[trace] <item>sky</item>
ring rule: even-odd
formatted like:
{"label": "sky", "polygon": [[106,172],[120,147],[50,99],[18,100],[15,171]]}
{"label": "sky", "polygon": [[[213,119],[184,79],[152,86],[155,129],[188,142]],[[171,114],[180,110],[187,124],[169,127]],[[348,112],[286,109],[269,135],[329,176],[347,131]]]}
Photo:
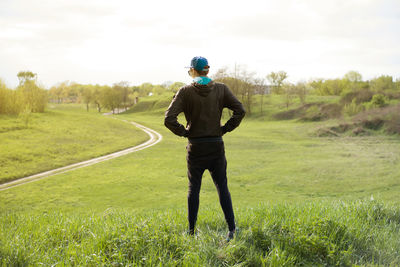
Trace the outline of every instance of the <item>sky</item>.
{"label": "sky", "polygon": [[47,88],[65,80],[86,84],[111,84],[127,80],[132,86],[147,82],[159,84],[169,81],[191,82],[186,67],[193,56],[205,56],[209,62],[211,75],[221,68],[227,67],[232,72],[235,65],[262,78],[273,71],[287,71],[290,82],[305,81],[316,78],[339,78],[349,71],[354,70],[359,72],[365,81],[384,74],[400,79],[400,0],[258,0],[199,0],[193,1],[171,0],[129,0],[95,0],[0,0],[0,77],[10,88],[18,85],[17,72],[27,70],[37,73],[38,81]]}

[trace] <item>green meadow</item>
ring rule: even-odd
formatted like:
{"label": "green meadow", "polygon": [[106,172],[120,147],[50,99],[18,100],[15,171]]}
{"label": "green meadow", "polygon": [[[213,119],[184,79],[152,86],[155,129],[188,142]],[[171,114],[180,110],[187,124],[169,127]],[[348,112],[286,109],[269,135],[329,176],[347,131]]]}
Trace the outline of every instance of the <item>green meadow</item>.
{"label": "green meadow", "polygon": [[120,150],[127,147],[136,145],[145,141],[148,136],[134,126],[99,114],[93,109],[87,113],[83,105],[69,104],[51,104],[45,113],[31,113],[29,117],[0,115],[0,183],[1,183],[44,171],[53,169]]}
{"label": "green meadow", "polygon": [[[377,131],[365,136],[351,136],[321,137],[316,134],[321,127],[339,124],[338,120],[307,122],[296,120],[274,120],[273,114],[283,109],[282,99],[271,97],[265,99],[264,115],[247,116],[237,130],[224,136],[228,166],[228,180],[240,232],[233,242],[224,242],[226,230],[216,191],[209,174],[205,172],[201,192],[198,233],[194,239],[185,235],[187,186],[185,152],[186,140],[173,135],[163,125],[163,113],[172,95],[145,99],[128,112],[113,117],[138,122],[163,134],[162,142],[147,149],[105,162],[60,174],[0,192],[0,263],[4,265],[18,265],[145,266],[299,266],[400,265],[400,215],[398,194],[400,187],[400,137]],[[58,135],[59,139],[68,138],[67,127],[87,128],[86,136],[94,136],[91,145],[72,148],[75,160],[91,156],[85,150],[93,150],[93,155],[99,155],[143,142],[147,137],[130,125],[95,113],[65,107],[49,111],[52,116],[82,117],[82,121],[73,126],[71,122]],[[41,141],[32,146],[41,151],[51,143]],[[8,177],[18,177],[22,171],[10,167]],[[60,162],[67,163],[70,159],[63,154],[54,157]],[[29,131],[38,130],[42,115],[37,115],[37,126],[23,130]],[[0,158],[8,160],[7,152],[1,149]],[[330,102],[336,99],[312,99]],[[42,153],[39,158],[45,159],[48,153]],[[224,112],[224,121],[229,117]],[[293,107],[301,105],[294,102]]]}

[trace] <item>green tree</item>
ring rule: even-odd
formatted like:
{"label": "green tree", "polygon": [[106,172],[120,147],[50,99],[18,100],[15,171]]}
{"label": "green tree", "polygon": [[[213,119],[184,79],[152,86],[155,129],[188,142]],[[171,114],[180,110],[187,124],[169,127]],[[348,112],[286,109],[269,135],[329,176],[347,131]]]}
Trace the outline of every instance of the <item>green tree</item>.
{"label": "green tree", "polygon": [[344,79],[346,79],[351,82],[355,83],[363,81],[362,80],[362,76],[359,72],[355,71],[351,71],[347,72],[344,76]]}
{"label": "green tree", "polygon": [[346,79],[331,79],[325,80],[321,79],[317,79],[310,82],[309,83],[310,87],[313,88],[315,93],[319,95],[340,95],[344,92],[350,90],[349,83],[350,82]]}
{"label": "green tree", "polygon": [[29,110],[29,112],[44,112],[47,102],[47,91],[37,85],[37,74],[33,73],[29,71],[22,71],[17,74],[18,80],[19,78],[20,83],[17,89],[18,92],[22,98],[23,107],[19,110]]}
{"label": "green tree", "polygon": [[132,105],[131,104],[130,100],[129,95],[131,92],[131,90],[127,81],[122,81],[118,83],[116,83],[113,85],[113,89],[117,92],[114,93],[117,95],[119,95],[120,100],[119,98],[118,108],[123,108],[126,110],[128,106]]}
{"label": "green tree", "polygon": [[104,91],[103,87],[99,85],[97,83],[92,89],[92,100],[93,104],[97,107],[97,111],[100,112],[101,112],[103,106],[104,100],[103,102],[104,95],[103,97]]}
{"label": "green tree", "polygon": [[4,82],[0,79],[0,114],[6,114],[7,112],[7,101],[9,97],[9,91]]}
{"label": "green tree", "polygon": [[151,91],[152,93],[153,88],[153,84],[149,83],[145,82],[147,83],[143,83],[138,87],[140,96],[148,96]]}
{"label": "green tree", "polygon": [[153,94],[158,95],[160,95],[166,91],[166,88],[161,85],[155,85],[152,90]]}
{"label": "green tree", "polygon": [[122,103],[122,95],[121,88],[118,86],[114,85],[113,87],[106,86],[104,87],[104,91],[103,98],[104,96],[103,103],[104,107],[109,108],[114,114],[115,112],[115,110],[119,108],[122,108],[123,104]]}
{"label": "green tree", "polygon": [[272,92],[276,94],[280,94],[284,93],[283,90],[282,86],[285,79],[287,79],[288,76],[286,72],[284,71],[280,71],[276,72],[272,72],[269,74],[267,76],[268,81],[271,83],[272,87]]}
{"label": "green tree", "polygon": [[297,95],[299,98],[301,103],[304,105],[306,101],[307,89],[307,84],[304,82],[299,82],[294,85],[293,86],[292,90],[293,94]]}
{"label": "green tree", "polygon": [[89,104],[93,102],[94,98],[92,87],[91,85],[84,85],[80,86],[80,93],[83,101],[86,105],[87,112],[89,112]]}
{"label": "green tree", "polygon": [[395,90],[396,88],[396,86],[394,82],[393,81],[393,76],[383,75],[371,80],[370,81],[370,86],[372,91],[377,92],[382,92],[390,90]]}
{"label": "green tree", "polygon": [[186,84],[185,83],[179,82],[176,82],[172,83],[172,84],[168,86],[168,90],[173,91],[171,92],[176,92],[182,87]]}
{"label": "green tree", "polygon": [[24,84],[29,81],[36,81],[37,77],[37,74],[30,71],[22,71],[18,72],[17,76],[19,80],[19,84],[20,86]]}
{"label": "green tree", "polygon": [[345,74],[343,79],[344,79],[343,83],[347,83],[348,87],[345,89],[348,89],[352,91],[356,91],[361,89],[362,87],[362,76],[359,72],[355,71],[349,71],[349,72]]}

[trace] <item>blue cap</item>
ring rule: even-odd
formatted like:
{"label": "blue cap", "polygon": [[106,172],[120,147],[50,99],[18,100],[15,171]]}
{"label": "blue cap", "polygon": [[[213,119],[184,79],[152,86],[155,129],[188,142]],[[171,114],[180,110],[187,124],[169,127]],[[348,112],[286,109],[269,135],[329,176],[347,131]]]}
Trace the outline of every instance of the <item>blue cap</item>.
{"label": "blue cap", "polygon": [[200,56],[196,56],[191,60],[191,64],[190,68],[193,68],[198,71],[207,71],[209,69],[208,60],[205,58]]}

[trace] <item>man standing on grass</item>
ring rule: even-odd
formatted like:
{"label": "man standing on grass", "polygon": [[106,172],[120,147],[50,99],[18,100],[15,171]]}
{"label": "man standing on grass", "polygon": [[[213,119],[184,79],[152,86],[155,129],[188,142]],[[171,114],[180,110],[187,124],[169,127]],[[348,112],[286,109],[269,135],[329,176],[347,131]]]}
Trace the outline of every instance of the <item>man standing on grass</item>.
{"label": "man standing on grass", "polygon": [[[188,138],[187,153],[187,163],[189,184],[188,197],[188,210],[189,234],[193,235],[195,231],[195,227],[199,205],[199,194],[201,186],[202,176],[205,170],[208,169],[211,175],[219,195],[220,204],[223,210],[229,229],[227,240],[232,239],[236,230],[234,215],[230,193],[228,189],[226,172],[227,164],[222,136],[238,127],[245,114],[245,111],[242,105],[225,84],[214,82],[208,77],[209,67],[207,59],[203,57],[195,57],[191,60],[191,64],[188,73],[193,79],[193,83],[183,87],[177,92],[165,114],[165,126],[172,131],[176,135]],[[223,109],[226,107],[233,111],[233,114],[227,122],[222,127],[220,122]],[[183,111],[187,122],[186,127],[179,123],[177,117]]]}

